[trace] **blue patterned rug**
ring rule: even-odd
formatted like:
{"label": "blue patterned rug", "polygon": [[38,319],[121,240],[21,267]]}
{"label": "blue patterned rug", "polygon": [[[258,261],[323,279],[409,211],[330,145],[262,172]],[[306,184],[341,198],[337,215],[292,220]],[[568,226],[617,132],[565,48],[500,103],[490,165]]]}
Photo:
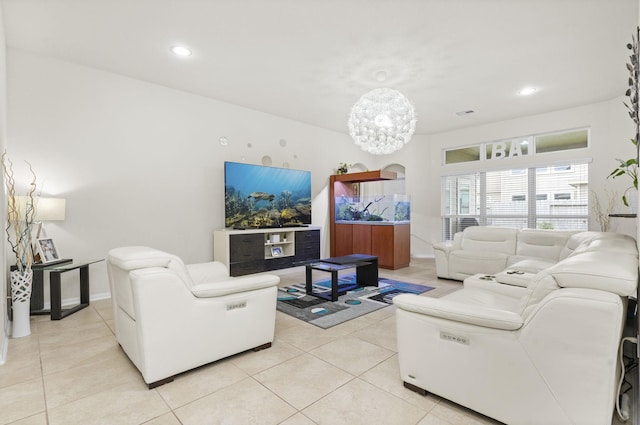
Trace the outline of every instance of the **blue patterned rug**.
{"label": "blue patterned rug", "polygon": [[[339,285],[342,289],[353,288],[343,295],[339,296],[338,301],[333,302],[314,296],[306,295],[305,283],[279,288],[278,295],[277,310],[325,329],[339,324],[390,305],[394,296],[403,293],[421,294],[435,288],[428,286],[408,283],[380,277],[378,287],[371,286],[354,288],[355,278],[355,274],[346,274],[339,277]],[[331,293],[331,281],[328,279],[313,283],[313,291],[317,293]]]}

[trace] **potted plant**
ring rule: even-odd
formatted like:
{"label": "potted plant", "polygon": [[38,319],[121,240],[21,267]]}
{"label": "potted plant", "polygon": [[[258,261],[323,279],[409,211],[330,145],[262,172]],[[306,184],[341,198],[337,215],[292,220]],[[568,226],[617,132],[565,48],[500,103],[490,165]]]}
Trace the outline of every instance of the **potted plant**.
{"label": "potted plant", "polygon": [[348,169],[352,166],[346,163],[340,163],[338,168],[337,169],[337,174],[339,175],[348,173]]}
{"label": "potted plant", "polygon": [[[618,159],[619,165],[609,174],[608,178],[614,178],[625,175],[631,178],[632,185],[626,188],[622,195],[622,199],[625,206],[630,206],[628,195],[631,190],[638,191],[638,167],[640,156],[640,146],[638,143],[640,139],[640,120],[638,76],[640,68],[638,49],[638,40],[640,36],[640,27],[636,27],[636,35],[632,35],[632,43],[628,43],[627,47],[631,52],[630,59],[626,66],[629,73],[628,86],[629,86],[624,95],[629,98],[629,102],[624,103],[629,115],[635,124],[635,134],[631,141],[635,149],[635,157],[626,160]],[[635,204],[632,208],[636,208]]]}
{"label": "potted plant", "polygon": [[32,238],[32,232],[35,216],[35,206],[36,176],[30,164],[26,162],[32,177],[26,196],[17,196],[16,193],[13,166],[5,150],[1,159],[7,196],[7,220],[5,230],[7,235],[7,239],[16,258],[16,264],[10,275],[12,306],[12,334],[14,338],[30,335],[30,302],[33,274],[32,267],[33,261]]}

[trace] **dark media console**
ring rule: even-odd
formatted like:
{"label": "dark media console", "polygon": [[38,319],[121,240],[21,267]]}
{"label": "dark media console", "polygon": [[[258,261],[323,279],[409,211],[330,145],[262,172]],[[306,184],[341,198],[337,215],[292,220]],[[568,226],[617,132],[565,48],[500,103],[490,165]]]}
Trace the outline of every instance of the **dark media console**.
{"label": "dark media console", "polygon": [[229,269],[231,276],[237,276],[287,268],[305,264],[305,263],[320,259],[320,228],[307,226],[303,227],[296,226],[279,228],[219,230],[214,233],[214,260],[224,263]]}

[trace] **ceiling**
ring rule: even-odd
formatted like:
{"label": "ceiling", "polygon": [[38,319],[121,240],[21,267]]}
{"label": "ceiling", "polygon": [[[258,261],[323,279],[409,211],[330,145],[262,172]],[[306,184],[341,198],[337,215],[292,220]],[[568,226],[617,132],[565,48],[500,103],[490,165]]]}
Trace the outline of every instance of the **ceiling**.
{"label": "ceiling", "polygon": [[[365,91],[384,86],[400,90],[414,103],[418,118],[416,134],[429,134],[608,100],[622,95],[626,88],[627,47],[638,21],[638,0],[177,0],[0,0],[3,10],[7,45],[12,49],[19,49],[139,79],[344,133],[351,106]],[[169,48],[180,43],[194,50],[190,58],[175,58]],[[531,85],[540,89],[527,98],[516,94],[522,87]],[[388,76],[383,83],[376,78],[381,70]],[[458,116],[456,111],[475,110],[473,114]]]}

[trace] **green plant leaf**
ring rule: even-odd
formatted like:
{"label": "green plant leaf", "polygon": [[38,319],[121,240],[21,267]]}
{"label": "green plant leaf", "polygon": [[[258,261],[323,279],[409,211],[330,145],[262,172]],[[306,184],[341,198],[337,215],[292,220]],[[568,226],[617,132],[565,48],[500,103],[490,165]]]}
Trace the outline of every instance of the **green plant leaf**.
{"label": "green plant leaf", "polygon": [[629,207],[629,203],[628,203],[626,195],[623,195],[622,198],[623,202],[625,206]]}

